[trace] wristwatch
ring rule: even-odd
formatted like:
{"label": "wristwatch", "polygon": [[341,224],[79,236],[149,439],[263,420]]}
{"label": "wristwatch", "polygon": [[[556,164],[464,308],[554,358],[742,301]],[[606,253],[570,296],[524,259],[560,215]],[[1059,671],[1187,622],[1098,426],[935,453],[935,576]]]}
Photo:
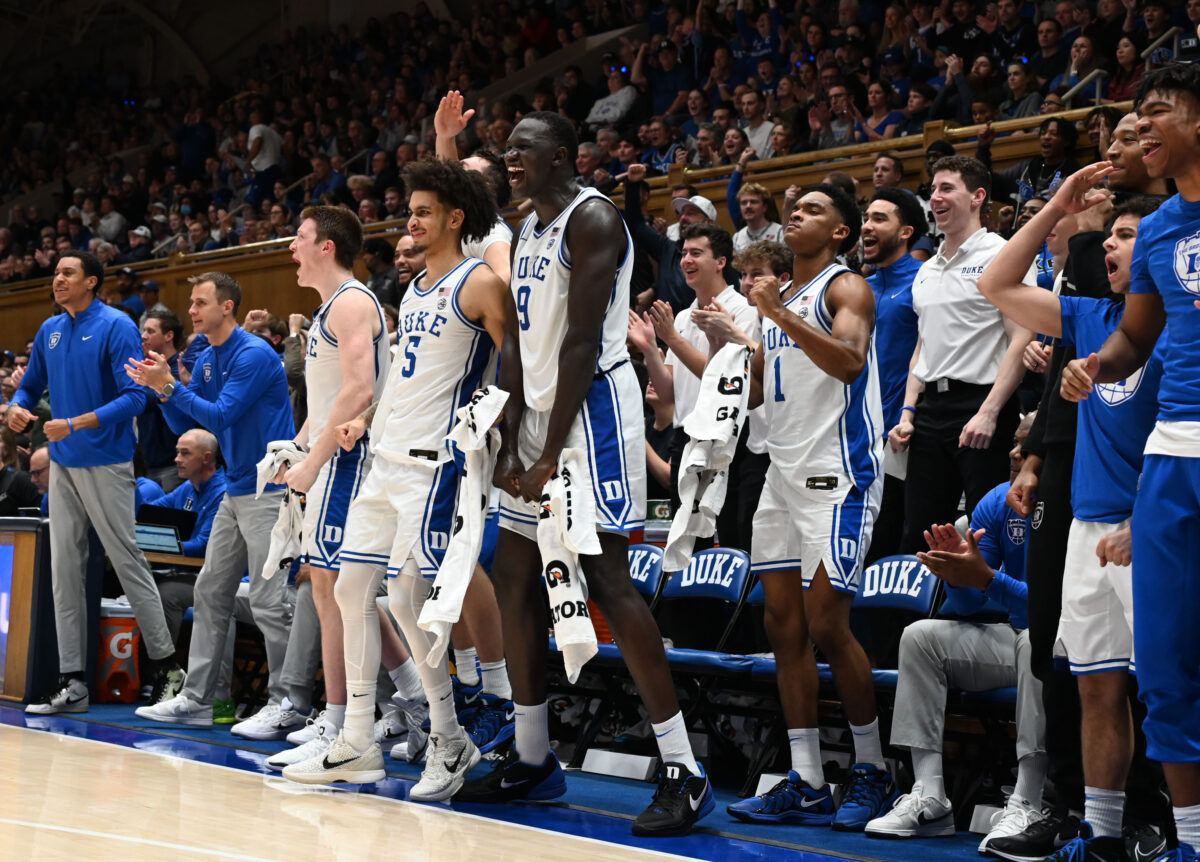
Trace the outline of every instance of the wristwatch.
{"label": "wristwatch", "polygon": [[164,385],[162,392],[162,399],[169,399],[173,393],[176,387],[175,381],[171,381]]}

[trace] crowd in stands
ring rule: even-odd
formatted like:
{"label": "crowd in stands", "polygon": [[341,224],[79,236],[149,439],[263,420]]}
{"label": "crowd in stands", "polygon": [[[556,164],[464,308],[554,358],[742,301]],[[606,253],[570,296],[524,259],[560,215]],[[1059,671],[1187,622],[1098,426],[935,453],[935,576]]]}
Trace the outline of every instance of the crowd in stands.
{"label": "crowd in stands", "polygon": [[[1121,839],[1124,785],[1079,765],[1079,707],[1062,693],[1077,686],[1053,659],[1061,638],[1093,728],[1102,694],[1108,720],[1131,714],[1126,686],[1131,655],[1113,656],[1078,633],[1092,624],[1063,591],[1062,553],[1051,588],[1024,573],[1056,568],[1031,550],[1043,513],[1032,514],[1033,488],[1045,463],[1076,465],[1074,419],[1057,393],[1075,371],[1060,339],[1093,349],[1082,299],[1121,306],[1138,226],[1177,190],[1144,165],[1133,114],[1111,105],[1144,94],[1142,49],[1177,23],[1187,37],[1156,48],[1151,68],[1172,70],[1199,56],[1200,1],[1067,0],[1042,7],[1020,2],[795,3],[703,2],[695,9],[637,2],[558,6],[553,17],[539,8],[477,7],[468,27],[403,13],[320,37],[302,31],[258,55],[227,94],[186,88],[130,117],[81,112],[29,98],[0,130],[22,155],[0,173],[10,195],[124,144],[147,144],[134,166],[114,158],[71,193],[51,224],[16,206],[0,234],[0,281],[48,277],[67,252],[90,251],[107,265],[294,236],[305,205],[330,204],[351,209],[363,224],[409,216],[404,166],[451,153],[485,174],[502,206],[509,192],[497,175],[513,126],[534,110],[558,113],[581,133],[575,166],[578,186],[625,193],[622,213],[635,253],[627,338],[643,385],[649,498],[680,506],[680,467],[706,361],[723,344],[765,345],[768,326],[747,298],[790,282],[796,261],[787,226],[825,217],[821,199],[834,204],[847,231],[836,260],[864,276],[875,297],[874,337],[882,422],[882,492],[872,541],[859,562],[915,552],[950,589],[941,620],[905,631],[897,650],[903,687],[891,742],[911,750],[917,784],[857,827],[890,838],[954,833],[954,820],[941,766],[941,727],[925,714],[949,685],[1018,686],[1017,786],[984,842],[1001,858],[1041,858],[1053,852],[1051,822],[1081,842]],[[139,499],[159,505],[187,499],[207,517],[222,454],[208,432],[176,435],[153,402],[137,420]],[[162,355],[184,385],[205,345],[135,269],[122,268],[102,280],[99,299],[137,321],[145,349]],[[531,98],[483,104],[473,95],[485,84],[578,39],[632,21],[649,21],[649,40],[628,38],[596,71],[566,65]],[[755,409],[741,431],[717,528],[719,545],[753,551],[755,513],[771,464],[766,413]],[[776,196],[752,177],[754,160],[859,142],[879,145],[870,187],[832,168],[821,184]],[[0,514],[43,503],[52,411],[45,396],[22,433],[0,433]],[[411,236],[399,226],[366,242],[361,257],[393,345],[400,339],[397,306],[425,263]],[[1070,105],[1094,107],[1082,126],[1057,115],[1039,123],[1037,156],[993,171],[991,122],[1063,111],[1070,89],[1096,67],[1106,68],[1098,105],[1083,92]],[[304,352],[312,319],[245,310],[241,328],[266,342],[285,370],[295,429],[304,426]],[[1117,566],[1126,566],[1135,483],[1120,475],[1100,514],[1071,495],[1070,465],[1055,480],[1083,523]],[[929,146],[924,164],[908,164],[887,145],[931,118],[984,126],[968,158],[941,141]],[[646,217],[647,181],[677,163],[734,168],[728,186],[680,185],[671,189],[673,222]],[[963,619],[992,627],[1002,666],[972,680],[946,669],[962,658]],[[822,781],[795,765],[787,786],[729,809],[739,819],[768,823],[765,806]],[[8,410],[34,348],[31,341],[0,355],[0,412]],[[1032,313],[1042,300],[1011,292],[1033,284],[1068,298],[1055,321]],[[1171,816],[1131,790],[1129,812],[1171,833]],[[108,126],[94,152],[63,146],[62,122],[75,123],[80,137]],[[1162,774],[1138,749],[1129,786],[1157,787]],[[1200,830],[1200,811],[1176,806],[1175,822],[1189,838]],[[1148,426],[1137,445],[1111,444],[1138,471]],[[714,196],[725,196],[735,231],[718,228]],[[1043,542],[1066,548],[1070,513]],[[1046,776],[1055,778],[1058,809],[1042,811]],[[1105,421],[1082,408],[1078,422],[1107,435]],[[1082,156],[1076,145],[1085,130],[1096,151]],[[964,539],[950,525],[967,515]],[[1129,829],[1134,847],[1148,832]],[[1079,447],[1104,445],[1081,434]]]}

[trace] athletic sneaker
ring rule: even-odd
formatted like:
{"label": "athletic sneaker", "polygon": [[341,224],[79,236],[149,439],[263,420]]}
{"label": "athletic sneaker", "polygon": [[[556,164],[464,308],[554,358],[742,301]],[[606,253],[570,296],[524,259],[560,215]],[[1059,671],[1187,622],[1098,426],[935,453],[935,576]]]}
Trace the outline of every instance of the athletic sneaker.
{"label": "athletic sneaker", "polygon": [[344,734],[340,733],[324,752],[307,760],[284,767],[282,773],[284,777],[298,783],[320,785],[343,783],[368,784],[383,780],[386,776],[381,748],[373,742],[364,752],[357,751],[345,741]]}
{"label": "athletic sneaker", "polygon": [[89,710],[89,693],[85,682],[77,678],[61,675],[55,691],[38,701],[28,704],[25,710],[26,714],[43,715],[62,713],[83,713]]}
{"label": "athletic sneaker", "polygon": [[520,761],[514,744],[507,747],[502,757],[495,761],[492,769],[484,775],[464,783],[454,797],[455,801],[489,803],[496,803],[523,800],[537,801],[553,799],[563,795],[567,788],[564,774],[553,752],[549,752],[541,765],[531,766]]}
{"label": "athletic sneaker", "polygon": [[502,700],[497,696],[485,693],[481,697],[481,705],[472,711],[469,723],[464,728],[481,753],[489,753],[498,746],[513,738],[515,734],[515,708],[512,700]]}
{"label": "athletic sneaker", "polygon": [[317,737],[320,722],[325,718],[326,710],[322,710],[313,717],[307,719],[304,726],[287,734],[286,741],[294,746],[302,745]]}
{"label": "athletic sneaker", "polygon": [[1198,862],[1200,858],[1196,848],[1186,843],[1180,843],[1178,847],[1173,850],[1169,850],[1159,857],[1158,862]]}
{"label": "athletic sneaker", "polygon": [[392,747],[392,757],[414,763],[419,761],[425,753],[429,734],[429,706],[423,697],[419,700],[407,700],[397,693],[392,696],[393,702],[400,708],[408,733],[404,754],[398,757],[396,752],[398,744]]}
{"label": "athletic sneaker", "polygon": [[890,773],[866,762],[853,765],[832,825],[835,830],[848,831],[862,831],[870,821],[880,817],[890,810],[898,795],[898,791]]}
{"label": "athletic sneaker", "polygon": [[1126,852],[1130,862],[1154,862],[1168,852],[1167,839],[1150,825],[1133,823],[1127,825],[1122,829],[1126,846]]}
{"label": "athletic sneaker", "polygon": [[911,792],[898,798],[890,811],[871,820],[865,827],[865,834],[870,837],[887,838],[939,837],[951,837],[955,835],[955,826],[951,804],[925,795],[922,785],[917,781]]}
{"label": "athletic sneaker", "polygon": [[280,771],[287,767],[326,754],[337,734],[337,728],[330,723],[322,720],[314,725],[316,730],[309,740],[293,748],[277,753],[266,760],[266,766],[273,771]]}
{"label": "athletic sneaker", "polygon": [[459,728],[455,736],[445,737],[438,734],[430,735],[425,767],[418,782],[409,793],[410,800],[432,802],[450,799],[462,787],[466,775],[481,759],[480,752],[468,735]]}
{"label": "athletic sneaker", "polygon": [[990,842],[1023,834],[1032,824],[1045,818],[1040,810],[1031,806],[1027,800],[1018,797],[1014,794],[1009,797],[1005,807],[993,817],[990,830],[978,846],[978,853],[987,855]]}
{"label": "athletic sneaker", "polygon": [[699,766],[699,774],[693,774],[683,763],[667,762],[660,767],[658,778],[658,787],[649,806],[637,817],[632,828],[633,835],[645,837],[675,836],[687,834],[697,822],[711,812],[715,805],[711,786],[703,767]]}
{"label": "athletic sneaker", "polygon": [[829,784],[817,790],[804,781],[796,771],[792,770],[788,775],[763,794],[727,806],[727,812],[737,820],[754,823],[776,823],[810,825],[827,825],[832,822],[835,812],[835,805]]}
{"label": "athletic sneaker", "polygon": [[1124,840],[1120,837],[1094,837],[1091,825],[1086,821],[1080,821],[1080,834],[1065,844],[1053,854],[1046,858],[1052,862],[1126,862],[1127,858]]}
{"label": "athletic sneaker", "polygon": [[1046,817],[1032,822],[1024,831],[1015,835],[988,840],[985,852],[987,855],[1016,862],[1038,862],[1045,859],[1069,843],[1080,834],[1081,821],[1072,815],[1065,818]]}
{"label": "athletic sneaker", "polygon": [[238,721],[236,713],[236,702],[232,699],[214,699],[212,706],[213,710],[213,723],[223,725],[234,724]]}
{"label": "athletic sneaker", "polygon": [[153,721],[198,727],[210,727],[213,723],[213,712],[211,704],[203,704],[193,701],[182,693],[171,699],[157,704],[140,707],[134,711],[137,717]]}
{"label": "athletic sneaker", "polygon": [[154,676],[151,691],[148,700],[149,705],[157,704],[173,698],[182,691],[186,680],[186,674],[178,664],[173,663],[169,666],[161,665]]}
{"label": "athletic sneaker", "polygon": [[382,706],[382,717],[374,723],[374,729],[373,733],[375,741],[383,747],[390,747],[405,736],[408,731],[404,715],[401,711],[390,704]]}
{"label": "athletic sneaker", "polygon": [[282,703],[270,702],[250,718],[238,723],[231,728],[231,733],[243,738],[257,740],[278,740],[286,738],[290,732],[304,727],[311,714],[302,714],[293,708],[289,699],[285,698]]}

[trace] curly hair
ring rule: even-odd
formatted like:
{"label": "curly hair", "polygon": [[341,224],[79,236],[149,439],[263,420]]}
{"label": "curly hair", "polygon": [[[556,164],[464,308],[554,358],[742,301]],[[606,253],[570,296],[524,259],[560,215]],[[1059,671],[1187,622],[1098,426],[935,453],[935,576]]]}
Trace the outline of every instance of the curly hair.
{"label": "curly hair", "polygon": [[457,209],[463,212],[462,238],[468,240],[481,240],[492,230],[497,217],[495,198],[484,176],[478,172],[465,170],[458,162],[436,160],[410,162],[404,169],[404,180],[410,193],[420,191],[433,193],[442,205],[450,209]]}

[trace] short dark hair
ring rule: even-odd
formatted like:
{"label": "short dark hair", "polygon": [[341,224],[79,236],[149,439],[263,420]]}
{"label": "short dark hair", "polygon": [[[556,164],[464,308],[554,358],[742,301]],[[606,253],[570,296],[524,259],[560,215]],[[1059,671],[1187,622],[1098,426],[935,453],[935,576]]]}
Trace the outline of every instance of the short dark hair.
{"label": "short dark hair", "polygon": [[1187,64],[1173,63],[1146,74],[1135,88],[1134,99],[1134,109],[1137,110],[1152,91],[1187,95],[1200,110],[1200,64],[1194,63]]}
{"label": "short dark hair", "polygon": [[1134,195],[1124,199],[1114,208],[1110,222],[1123,215],[1133,215],[1143,219],[1154,212],[1161,206],[1162,198],[1150,195]]}
{"label": "short dark hair", "polygon": [[404,171],[404,178],[410,193],[419,191],[432,192],[442,205],[450,209],[458,209],[465,213],[460,236],[467,240],[481,240],[492,230],[497,214],[495,199],[485,179],[480,173],[466,170],[457,161],[426,160],[407,164]]}
{"label": "short dark hair", "polygon": [[986,205],[990,197],[991,185],[991,175],[987,168],[978,160],[967,156],[955,155],[944,157],[935,162],[931,170],[931,177],[939,172],[946,171],[957,173],[961,176],[968,191],[973,192],[981,188],[985,190],[986,194],[984,204]]}
{"label": "short dark hair", "polygon": [[540,122],[547,128],[549,139],[557,146],[564,147],[567,151],[568,160],[572,167],[577,156],[578,144],[578,138],[574,126],[571,121],[555,113],[542,111],[528,113],[524,116],[522,121],[533,120]]}
{"label": "short dark hair", "polygon": [[807,189],[805,193],[816,192],[824,194],[829,197],[839,212],[841,220],[849,229],[848,235],[841,243],[838,250],[843,255],[857,244],[861,233],[862,217],[858,207],[851,196],[840,188],[828,183],[821,183]]}
{"label": "short dark hair", "polygon": [[695,197],[699,192],[695,185],[687,184],[677,184],[671,187],[671,192],[682,190],[687,192],[687,198]]}
{"label": "short dark hair", "polygon": [[844,192],[848,198],[853,202],[856,192],[856,186],[854,180],[850,175],[840,171],[832,171],[827,176],[828,184]]}
{"label": "short dark hair", "polygon": [[218,271],[210,271],[188,278],[188,283],[193,286],[206,282],[214,284],[216,296],[219,302],[233,301],[233,313],[236,317],[242,297],[242,291],[239,283],[233,276],[227,273]]}
{"label": "short dark hair", "polygon": [[78,258],[85,277],[93,277],[97,279],[93,292],[97,291],[103,283],[104,275],[104,269],[103,265],[96,256],[88,252],[72,249],[59,253],[59,260],[67,258]]}
{"label": "short dark hair", "polygon": [[881,200],[891,203],[896,207],[899,220],[901,224],[912,228],[913,232],[907,242],[909,250],[921,238],[927,233],[927,221],[923,209],[915,196],[905,189],[894,187],[884,187],[877,190],[871,200]]}
{"label": "short dark hair", "polygon": [[733,251],[732,238],[728,231],[711,222],[702,222],[689,225],[681,231],[681,240],[704,238],[708,240],[714,258],[725,258],[728,263],[733,259]]}
{"label": "short dark hair", "polygon": [[893,151],[886,151],[877,154],[876,159],[882,158],[886,158],[891,161],[895,170],[903,177],[904,171],[903,160]]}
{"label": "short dark hair", "polygon": [[356,214],[345,208],[337,206],[313,205],[303,209],[301,213],[301,222],[312,219],[316,228],[316,237],[318,241],[331,240],[335,247],[334,258],[338,265],[347,270],[353,269],[354,263],[362,247],[363,239],[361,223]]}
{"label": "short dark hair", "polygon": [[489,150],[479,149],[470,155],[482,159],[488,163],[488,167],[483,174],[496,199],[497,208],[502,209],[508,206],[511,200],[511,189],[509,185],[507,166],[499,155]]}
{"label": "short dark hair", "polygon": [[364,254],[370,254],[384,258],[390,261],[394,253],[394,247],[385,239],[381,237],[372,237],[364,241],[362,250]]}
{"label": "short dark hair", "polygon": [[172,344],[177,351],[182,350],[186,342],[186,338],[181,321],[175,313],[168,309],[153,309],[146,313],[146,320],[154,319],[158,321],[161,330],[164,334],[168,331],[172,333]]}
{"label": "short dark hair", "polygon": [[734,268],[743,273],[753,261],[764,261],[777,276],[788,274],[792,272],[794,256],[790,249],[781,243],[767,240],[761,240],[751,244],[735,255],[733,262]]}

